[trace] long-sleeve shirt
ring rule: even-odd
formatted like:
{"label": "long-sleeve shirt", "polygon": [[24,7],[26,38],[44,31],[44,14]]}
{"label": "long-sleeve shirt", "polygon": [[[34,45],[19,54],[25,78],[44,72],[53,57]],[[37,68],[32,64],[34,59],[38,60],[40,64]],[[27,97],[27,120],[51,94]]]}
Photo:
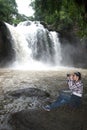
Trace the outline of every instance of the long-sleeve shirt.
{"label": "long-sleeve shirt", "polygon": [[82,84],[81,80],[76,82],[72,80],[69,79],[68,82],[69,89],[71,90],[72,94],[77,96],[82,97],[83,89],[83,82]]}

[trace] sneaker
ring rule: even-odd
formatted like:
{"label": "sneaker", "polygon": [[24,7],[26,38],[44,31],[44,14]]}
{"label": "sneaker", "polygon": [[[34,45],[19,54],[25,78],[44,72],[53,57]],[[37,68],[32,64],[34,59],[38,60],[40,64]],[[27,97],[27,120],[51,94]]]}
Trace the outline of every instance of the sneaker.
{"label": "sneaker", "polygon": [[50,106],[49,107],[48,105],[42,108],[46,111],[50,111]]}

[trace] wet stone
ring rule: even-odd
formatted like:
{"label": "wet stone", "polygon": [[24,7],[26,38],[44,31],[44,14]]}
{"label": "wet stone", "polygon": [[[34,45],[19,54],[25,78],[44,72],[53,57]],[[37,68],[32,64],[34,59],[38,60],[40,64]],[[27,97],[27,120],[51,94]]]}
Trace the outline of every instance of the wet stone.
{"label": "wet stone", "polygon": [[[61,72],[52,72],[29,72],[9,71],[11,72],[5,71],[1,84],[3,87],[3,92],[5,92],[0,95],[0,130],[86,130],[87,126],[87,100],[86,95],[87,91],[86,87],[87,85],[86,81],[87,77],[85,78],[84,83],[84,93],[85,97],[83,99],[83,103],[80,109],[72,109],[65,105],[62,107],[53,110],[49,112],[43,110],[43,106],[44,106],[51,103],[52,102],[57,98],[59,90],[64,89],[68,86],[65,85],[66,81],[61,79],[65,77],[66,72],[65,71]],[[83,72],[86,73],[86,71]]]}

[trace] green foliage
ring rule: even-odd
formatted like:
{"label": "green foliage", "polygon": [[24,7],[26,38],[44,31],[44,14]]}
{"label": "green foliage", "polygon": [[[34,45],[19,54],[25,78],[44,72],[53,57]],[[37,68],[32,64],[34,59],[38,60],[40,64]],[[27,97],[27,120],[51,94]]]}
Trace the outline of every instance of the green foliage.
{"label": "green foliage", "polygon": [[83,5],[78,5],[75,0],[36,0],[32,2],[31,5],[34,8],[35,12],[35,19],[38,20],[44,21],[48,23],[49,24],[54,25],[55,28],[59,31],[63,30],[64,29],[74,29],[79,35],[83,37],[83,36],[87,36],[87,21],[84,20],[84,18],[85,10]]}
{"label": "green foliage", "polygon": [[15,25],[19,24],[19,23],[24,21],[29,20],[33,21],[34,20],[33,16],[29,17],[28,17],[24,15],[18,14],[14,20],[13,21],[14,26]]}
{"label": "green foliage", "polygon": [[13,19],[15,19],[16,16],[18,12],[17,7],[15,0],[0,0],[0,20],[3,21],[10,23],[12,23]]}
{"label": "green foliage", "polygon": [[20,22],[27,20],[34,20],[33,15],[32,17],[28,17],[24,15],[19,14],[17,9],[17,5],[15,0],[0,0],[0,20],[8,23],[16,25]]}

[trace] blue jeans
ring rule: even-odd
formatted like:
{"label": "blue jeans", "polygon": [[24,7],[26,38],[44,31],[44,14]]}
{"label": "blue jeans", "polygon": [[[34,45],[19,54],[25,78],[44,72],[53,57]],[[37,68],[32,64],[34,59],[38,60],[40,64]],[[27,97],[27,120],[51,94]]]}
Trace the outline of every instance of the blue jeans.
{"label": "blue jeans", "polygon": [[50,105],[49,106],[50,111],[51,109],[59,107],[65,104],[69,104],[70,106],[75,108],[76,106],[76,108],[80,106],[81,102],[81,97],[79,97],[75,95],[71,94],[73,95],[65,95],[67,94],[63,95],[65,94],[60,94],[56,101],[54,102]]}
{"label": "blue jeans", "polygon": [[70,100],[69,104],[70,104],[71,107],[76,108],[80,107],[80,106],[82,103],[82,98],[78,96],[72,94]]}

